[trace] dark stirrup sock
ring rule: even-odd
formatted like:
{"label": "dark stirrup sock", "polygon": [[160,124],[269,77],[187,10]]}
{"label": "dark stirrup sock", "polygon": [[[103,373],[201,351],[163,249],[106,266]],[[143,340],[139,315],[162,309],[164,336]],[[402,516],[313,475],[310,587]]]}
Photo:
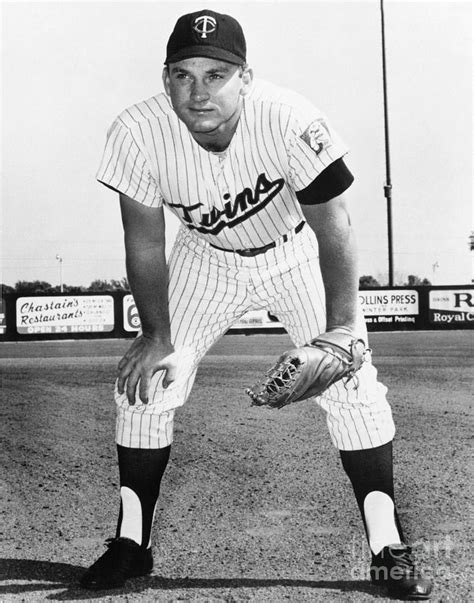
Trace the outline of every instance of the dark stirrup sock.
{"label": "dark stirrup sock", "polygon": [[393,464],[392,441],[384,445],[375,448],[355,451],[339,451],[343,467],[351,482],[362,517],[370,547],[374,554],[379,553],[383,546],[403,541],[403,534],[395,507],[393,477]]}
{"label": "dark stirrup sock", "polygon": [[117,444],[118,459],[120,478],[120,486],[121,502],[116,537],[122,536],[132,539],[145,548],[149,546],[151,529],[153,521],[155,509],[159,494],[161,480],[169,459],[171,446],[160,449],[147,449],[127,448]]}

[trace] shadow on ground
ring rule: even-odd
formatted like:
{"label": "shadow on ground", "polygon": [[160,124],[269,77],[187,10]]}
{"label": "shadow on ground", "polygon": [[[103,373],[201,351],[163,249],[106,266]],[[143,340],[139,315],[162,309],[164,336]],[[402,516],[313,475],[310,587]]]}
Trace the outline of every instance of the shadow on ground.
{"label": "shadow on ground", "polygon": [[[168,578],[154,575],[130,580],[124,588],[104,591],[86,591],[78,587],[77,583],[86,568],[69,564],[45,561],[18,559],[0,559],[0,580],[4,582],[11,581],[24,583],[0,584],[0,596],[40,593],[44,592],[43,600],[67,601],[119,596],[120,594],[135,593],[152,589],[164,591],[202,589],[257,588],[287,587],[317,589],[327,589],[339,592],[366,593],[376,598],[380,597],[375,589],[368,583],[352,580],[327,580],[252,578]],[[63,591],[58,593],[51,593],[52,591]]]}

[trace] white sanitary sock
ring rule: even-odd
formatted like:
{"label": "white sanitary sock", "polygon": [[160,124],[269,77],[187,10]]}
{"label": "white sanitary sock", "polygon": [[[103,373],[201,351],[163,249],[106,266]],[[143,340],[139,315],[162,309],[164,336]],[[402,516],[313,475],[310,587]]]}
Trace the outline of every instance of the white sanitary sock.
{"label": "white sanitary sock", "polygon": [[378,491],[372,491],[364,498],[364,513],[368,534],[369,544],[371,549],[374,554],[378,554],[386,545],[397,544],[401,542],[400,537],[395,520],[395,513],[393,500],[385,493]]}

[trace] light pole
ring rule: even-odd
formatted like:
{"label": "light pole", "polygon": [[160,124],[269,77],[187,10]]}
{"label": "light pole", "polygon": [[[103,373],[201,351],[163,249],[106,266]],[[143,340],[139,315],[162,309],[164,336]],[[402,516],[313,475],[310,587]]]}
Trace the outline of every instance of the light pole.
{"label": "light pole", "polygon": [[388,272],[389,286],[393,286],[393,247],[392,224],[392,189],[390,159],[389,134],[388,105],[386,57],[385,46],[385,31],[384,8],[383,0],[380,0],[381,24],[382,58],[383,82],[384,118],[385,142],[386,178],[384,189],[384,195],[387,201],[387,225],[388,247]]}
{"label": "light pole", "polygon": [[59,262],[59,266],[60,282],[60,292],[63,293],[63,285],[62,266],[63,258],[58,254],[56,254],[56,258]]}
{"label": "light pole", "polygon": [[469,248],[471,252],[471,282],[474,283],[474,252],[474,231],[471,231],[471,233],[469,237]]}
{"label": "light pole", "polygon": [[436,271],[438,267],[439,269],[439,263],[440,262],[436,261],[432,264],[433,278],[433,283],[431,284],[435,285],[436,275]]}

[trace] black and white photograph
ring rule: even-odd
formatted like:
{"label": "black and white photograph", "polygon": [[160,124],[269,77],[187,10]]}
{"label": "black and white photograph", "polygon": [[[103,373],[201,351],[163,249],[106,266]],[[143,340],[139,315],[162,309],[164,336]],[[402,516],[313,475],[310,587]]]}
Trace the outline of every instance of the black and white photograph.
{"label": "black and white photograph", "polygon": [[436,601],[442,603],[472,601],[472,422],[474,293],[472,3],[460,0],[154,1],[1,1],[1,257],[0,264],[1,512],[0,601],[315,602]]}

